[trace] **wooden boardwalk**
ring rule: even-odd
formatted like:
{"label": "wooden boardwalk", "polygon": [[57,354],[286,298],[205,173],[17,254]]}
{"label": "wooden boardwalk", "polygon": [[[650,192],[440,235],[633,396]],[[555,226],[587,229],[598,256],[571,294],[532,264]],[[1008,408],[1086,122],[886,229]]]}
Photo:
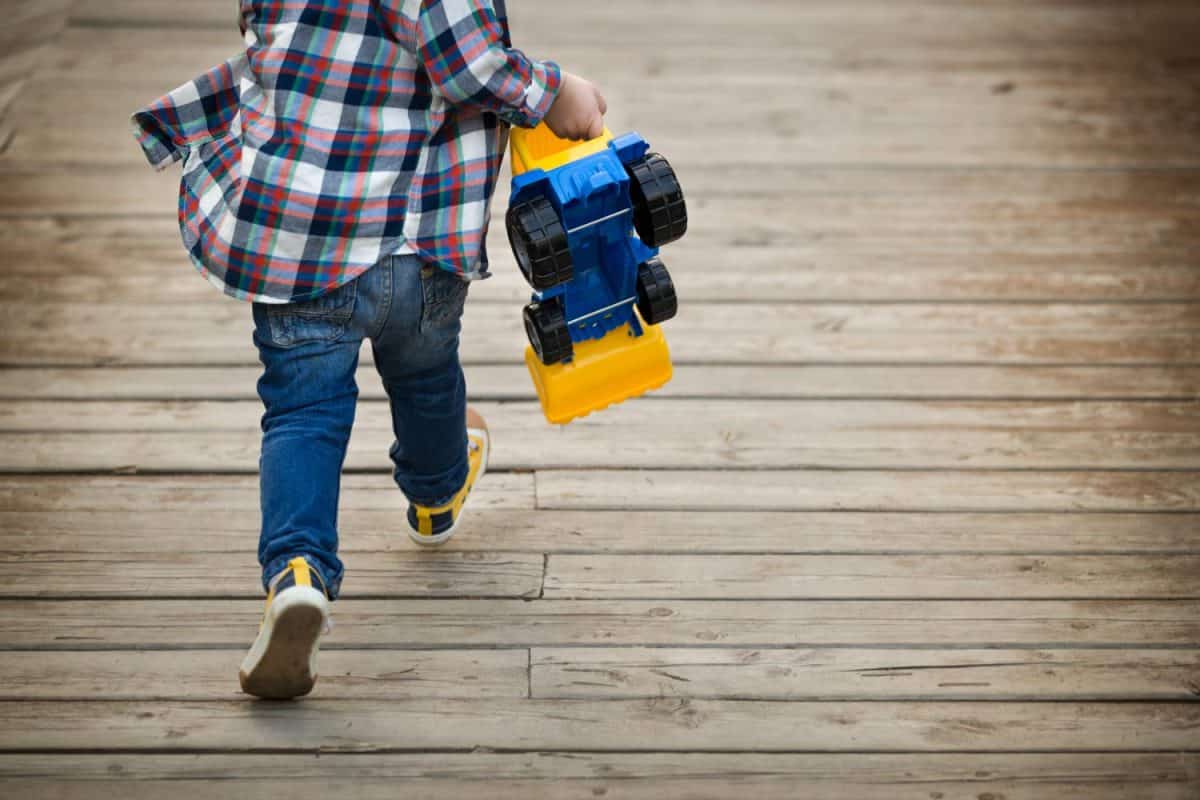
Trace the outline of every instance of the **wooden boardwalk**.
{"label": "wooden boardwalk", "polygon": [[126,130],[128,112],[236,50],[231,0],[77,0],[32,4],[8,2],[0,66],[0,797],[263,798],[555,798],[919,800],[1194,800],[1200,796],[1200,6],[1192,0],[809,0],[510,1],[517,42],[602,83],[615,129],[638,128],[673,160],[688,193],[693,231],[664,254],[678,280],[683,313],[666,328],[679,369],[665,391],[557,430],[542,422],[520,360],[522,284],[498,225],[491,236],[497,278],[471,292],[463,348],[472,398],[494,424],[494,465],[465,529],[444,552],[418,553],[408,542],[387,468],[388,424],[383,394],[369,364],[343,492],[342,535],[348,573],[315,695],[295,704],[254,703],[237,692],[236,667],[259,622],[256,371],[249,307],[222,297],[189,268],[173,217],[178,174],[154,175]]}

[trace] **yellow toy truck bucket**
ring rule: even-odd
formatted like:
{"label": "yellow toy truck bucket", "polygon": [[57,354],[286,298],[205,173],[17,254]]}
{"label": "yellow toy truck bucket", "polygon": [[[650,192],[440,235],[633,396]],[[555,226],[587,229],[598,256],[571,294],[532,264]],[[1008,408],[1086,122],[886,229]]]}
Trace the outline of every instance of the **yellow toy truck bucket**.
{"label": "yellow toy truck bucket", "polygon": [[603,338],[576,343],[571,362],[544,365],[530,346],[525,349],[525,360],[546,418],[551,424],[565,424],[575,419],[661,387],[671,379],[673,371],[667,342],[660,328],[643,324],[643,334],[636,337],[628,324],[609,332]]}
{"label": "yellow toy truck bucket", "polygon": [[600,137],[590,140],[579,142],[558,138],[544,122],[532,129],[513,128],[510,137],[512,170],[514,177],[536,168],[548,171],[584,157],[604,150],[614,136],[606,127]]}

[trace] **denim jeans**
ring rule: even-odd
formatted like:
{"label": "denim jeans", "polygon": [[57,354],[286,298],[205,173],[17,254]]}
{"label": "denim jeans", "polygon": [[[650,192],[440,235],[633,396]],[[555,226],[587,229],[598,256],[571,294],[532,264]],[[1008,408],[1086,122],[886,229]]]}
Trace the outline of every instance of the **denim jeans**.
{"label": "denim jeans", "polygon": [[[354,280],[314,300],[280,305],[253,303],[254,338],[264,370],[256,388],[264,406],[260,468],[262,527],[258,553],[265,585],[292,558],[303,555],[321,575],[332,599],[339,591],[344,568],[337,555],[337,522],[340,476],[355,414],[358,391],[355,376],[362,339],[370,338],[376,366],[388,396],[395,439],[390,449],[395,481],[408,500],[424,505],[444,504],[463,486],[469,469],[465,425],[466,389],[458,354],[460,320],[469,284],[452,273],[422,264],[415,256],[388,256]],[[405,525],[403,505],[398,499],[396,525]]]}

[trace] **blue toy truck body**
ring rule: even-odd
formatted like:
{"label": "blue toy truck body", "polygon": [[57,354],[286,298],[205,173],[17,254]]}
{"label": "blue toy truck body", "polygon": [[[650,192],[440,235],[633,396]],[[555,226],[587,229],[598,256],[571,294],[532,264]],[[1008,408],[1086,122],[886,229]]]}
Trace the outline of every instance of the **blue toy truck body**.
{"label": "blue toy truck body", "polygon": [[572,280],[532,294],[535,302],[561,298],[571,340],[576,343],[599,338],[628,323],[638,337],[643,331],[636,312],[638,266],[657,256],[659,249],[648,246],[634,233],[630,178],[625,166],[644,158],[649,148],[648,142],[634,132],[610,140],[605,149],[548,170],[534,168],[513,178],[511,205],[541,195],[552,203],[565,228],[575,274]]}

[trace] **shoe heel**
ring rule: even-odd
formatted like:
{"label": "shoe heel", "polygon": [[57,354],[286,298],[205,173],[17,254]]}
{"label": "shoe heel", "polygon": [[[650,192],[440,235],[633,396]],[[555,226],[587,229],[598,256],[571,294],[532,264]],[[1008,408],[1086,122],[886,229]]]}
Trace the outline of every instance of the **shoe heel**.
{"label": "shoe heel", "polygon": [[328,602],[320,591],[305,587],[297,587],[284,593],[275,601],[254,646],[243,662],[239,675],[241,686],[246,693],[265,699],[288,699],[309,694],[317,679],[316,662],[320,638],[328,623]]}

